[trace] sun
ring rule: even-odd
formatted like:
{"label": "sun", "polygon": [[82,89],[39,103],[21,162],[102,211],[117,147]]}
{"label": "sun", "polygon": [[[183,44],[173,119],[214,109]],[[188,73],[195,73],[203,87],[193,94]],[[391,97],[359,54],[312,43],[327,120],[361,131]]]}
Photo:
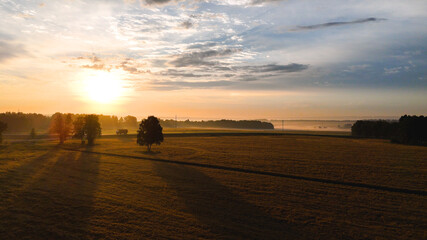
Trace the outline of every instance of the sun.
{"label": "sun", "polygon": [[124,88],[123,83],[119,75],[113,72],[100,71],[96,71],[96,72],[89,75],[84,79],[84,83],[85,95],[92,101],[100,103],[111,103],[116,101],[122,96]]}

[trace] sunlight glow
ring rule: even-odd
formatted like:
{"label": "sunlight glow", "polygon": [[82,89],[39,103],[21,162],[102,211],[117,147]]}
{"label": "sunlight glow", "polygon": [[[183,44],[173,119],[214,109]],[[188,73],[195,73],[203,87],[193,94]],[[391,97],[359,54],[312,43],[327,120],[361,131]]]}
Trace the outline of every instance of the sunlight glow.
{"label": "sunlight glow", "polygon": [[100,103],[112,103],[118,101],[121,96],[123,96],[124,90],[124,83],[120,77],[120,74],[113,72],[99,71],[95,71],[97,72],[91,74],[84,79],[84,87],[86,96],[92,101]]}

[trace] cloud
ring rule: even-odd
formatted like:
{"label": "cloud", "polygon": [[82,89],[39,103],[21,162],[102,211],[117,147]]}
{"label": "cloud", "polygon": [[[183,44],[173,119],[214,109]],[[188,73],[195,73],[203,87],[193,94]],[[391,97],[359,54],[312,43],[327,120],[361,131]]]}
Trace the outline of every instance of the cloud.
{"label": "cloud", "polygon": [[214,70],[223,71],[232,71],[232,68],[224,66],[216,66],[215,65]]}
{"label": "cloud", "polygon": [[174,0],[145,0],[141,2],[145,2],[145,4],[150,5],[161,5],[166,4],[173,1]]}
{"label": "cloud", "polygon": [[398,66],[400,67],[388,68],[384,68],[384,74],[388,75],[392,74],[396,74],[400,72],[402,69],[402,67]]}
{"label": "cloud", "polygon": [[256,77],[251,75],[244,75],[240,77],[240,81],[249,82],[256,81],[260,79]]}
{"label": "cloud", "polygon": [[212,75],[208,74],[198,74],[190,73],[185,71],[181,71],[173,69],[168,69],[167,71],[163,71],[159,73],[159,74],[163,76],[180,77],[192,78],[201,77],[208,77]]}
{"label": "cloud", "polygon": [[192,44],[188,46],[187,45],[187,49],[200,49],[204,48],[213,47],[219,44],[216,42],[206,42],[204,43],[198,43]]}
{"label": "cloud", "polygon": [[5,41],[0,40],[0,63],[12,58],[14,58],[20,55],[25,54],[27,53],[21,44],[16,44]]}
{"label": "cloud", "polygon": [[202,65],[209,66],[217,65],[220,63],[211,61],[205,61],[206,58],[221,57],[230,55],[236,52],[240,51],[240,49],[227,49],[223,50],[211,50],[198,52],[194,52],[186,54],[183,55],[170,62],[172,64],[176,67],[198,66],[204,66]]}
{"label": "cloud", "polygon": [[343,71],[345,72],[355,72],[359,71],[364,70],[370,67],[370,65],[366,64],[363,64],[359,65],[352,65],[348,67],[349,68]]}
{"label": "cloud", "polygon": [[80,66],[83,68],[87,68],[97,70],[106,70],[105,65],[103,64],[94,64],[92,65],[84,65]]}
{"label": "cloud", "polygon": [[87,63],[87,60],[89,60],[91,64],[80,65],[81,68],[85,68],[97,70],[108,70],[108,72],[111,68],[111,65],[108,69],[105,65],[93,52],[92,54],[84,56],[80,56],[73,59],[78,60],[82,60]]}
{"label": "cloud", "polygon": [[34,18],[35,14],[35,11],[24,11],[22,12],[18,14],[17,13],[17,17],[23,18],[26,19]]}
{"label": "cloud", "polygon": [[216,81],[158,81],[150,83],[155,87],[152,87],[158,90],[175,90],[187,88],[219,88],[228,86],[233,84],[233,81],[220,80]]}
{"label": "cloud", "polygon": [[234,74],[223,74],[222,77],[229,78],[233,77],[236,75]]}
{"label": "cloud", "polygon": [[78,60],[85,60],[85,59],[89,60],[93,63],[101,62],[101,61],[93,52],[92,54],[84,56],[80,56],[73,59]]}
{"label": "cloud", "polygon": [[266,3],[275,2],[279,2],[284,0],[252,0],[251,3],[253,5],[258,5]]}
{"label": "cloud", "polygon": [[107,58],[101,59],[94,54],[84,56],[80,56],[76,58],[73,58],[73,60],[78,60],[80,64],[79,63],[79,67],[91,69],[96,70],[104,70],[109,71],[113,68],[117,69],[121,69],[131,74],[147,73],[147,71],[137,69],[145,64],[138,63],[138,61],[132,58],[126,58],[119,62],[115,61],[118,59],[109,59]]}
{"label": "cloud", "polygon": [[276,72],[300,72],[307,69],[309,65],[294,63],[293,63],[285,65],[271,64],[256,66],[244,66],[243,68],[248,70],[254,73]]}
{"label": "cloud", "polygon": [[366,19],[362,19],[351,21],[344,22],[346,21],[338,22],[331,22],[320,24],[303,26],[299,26],[296,28],[291,30],[293,31],[312,30],[324,28],[337,26],[344,25],[358,24],[370,22],[374,22],[383,21],[387,19],[381,18],[364,18]]}
{"label": "cloud", "polygon": [[187,29],[191,28],[193,25],[194,24],[190,21],[189,20],[182,22],[180,25],[180,27]]}
{"label": "cloud", "polygon": [[[268,73],[266,74],[244,74],[239,76],[238,79],[239,81],[246,82],[252,82],[260,80],[273,80],[273,83],[275,79],[277,80],[277,77],[281,75],[280,73]],[[274,78],[275,76],[276,78]]]}
{"label": "cloud", "polygon": [[119,66],[116,66],[116,68],[121,68],[123,70],[128,72],[132,74],[145,73],[145,71],[138,70],[137,66],[135,66],[134,60],[130,58],[128,58],[121,62]]}
{"label": "cloud", "polygon": [[128,67],[127,62],[122,62],[120,66],[123,70],[133,74],[135,74],[139,73],[138,69],[135,67],[129,66]]}
{"label": "cloud", "polygon": [[283,0],[230,0],[226,1],[220,0],[214,1],[214,2],[220,5],[234,5],[243,6],[258,5],[262,5],[266,3],[278,2],[285,1]]}
{"label": "cloud", "polygon": [[97,56],[93,55],[91,58],[91,60],[93,63],[100,62],[100,60]]}

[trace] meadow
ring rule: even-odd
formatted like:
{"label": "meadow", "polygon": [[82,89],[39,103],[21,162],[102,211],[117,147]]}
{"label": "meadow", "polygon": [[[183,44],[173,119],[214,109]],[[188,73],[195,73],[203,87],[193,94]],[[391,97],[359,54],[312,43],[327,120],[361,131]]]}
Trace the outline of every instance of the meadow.
{"label": "meadow", "polygon": [[56,141],[43,140],[31,142],[10,142],[0,148],[0,236],[4,239],[139,239],[147,238],[174,239],[380,239],[427,239],[427,147],[391,144],[388,140],[358,139],[344,137],[289,134],[285,135],[244,134],[233,136],[217,135],[166,135],[163,145],[153,147],[153,152],[147,153],[145,147],[137,146],[134,136],[108,136],[98,139],[93,147],[82,146],[76,139],[68,141],[62,146],[58,146]]}

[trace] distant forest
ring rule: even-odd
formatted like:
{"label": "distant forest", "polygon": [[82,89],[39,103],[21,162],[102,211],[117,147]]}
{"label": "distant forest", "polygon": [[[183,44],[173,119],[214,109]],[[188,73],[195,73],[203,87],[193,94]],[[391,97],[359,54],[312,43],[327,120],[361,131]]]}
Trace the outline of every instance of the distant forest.
{"label": "distant forest", "polygon": [[[19,132],[24,133],[30,132],[32,128],[39,132],[47,132],[51,123],[51,116],[34,113],[10,112],[0,113],[0,121],[6,123],[8,127],[7,128],[6,132],[10,132],[17,133]],[[112,129],[125,128],[136,129],[138,126],[138,122],[136,117],[132,116],[121,117],[105,115],[98,115],[100,124],[103,129]],[[74,121],[78,116],[84,115],[85,114],[71,114]]]}
{"label": "distant forest", "polygon": [[355,123],[351,128],[352,132],[352,136],[357,137],[376,138],[389,139],[395,143],[409,144],[420,145],[427,145],[427,117],[421,116],[414,116],[404,115],[397,121],[375,120],[360,120]]}
{"label": "distant forest", "polygon": [[[0,113],[0,121],[5,123],[8,125],[6,132],[13,133],[29,133],[33,128],[38,132],[47,132],[51,123],[51,116],[34,113],[10,112]],[[228,120],[206,121],[192,121],[188,120],[184,121],[166,120],[160,120],[160,124],[165,128],[176,128],[174,127],[183,128],[191,127],[206,128],[225,128],[248,129],[274,129],[274,127],[271,123],[254,120],[246,120],[240,121]],[[139,123],[136,117],[132,116],[120,117],[108,115],[98,115],[101,126],[103,130],[112,130],[124,128],[132,130],[137,129]],[[73,120],[79,116],[85,114],[71,114]]]}
{"label": "distant forest", "polygon": [[275,129],[272,123],[255,120],[239,120],[241,121],[227,120],[223,119],[223,120],[196,121],[187,120],[185,121],[165,120],[161,120],[160,122],[163,127],[168,128],[172,128],[176,127],[181,128],[193,127],[204,128],[224,128],[247,129]]}

